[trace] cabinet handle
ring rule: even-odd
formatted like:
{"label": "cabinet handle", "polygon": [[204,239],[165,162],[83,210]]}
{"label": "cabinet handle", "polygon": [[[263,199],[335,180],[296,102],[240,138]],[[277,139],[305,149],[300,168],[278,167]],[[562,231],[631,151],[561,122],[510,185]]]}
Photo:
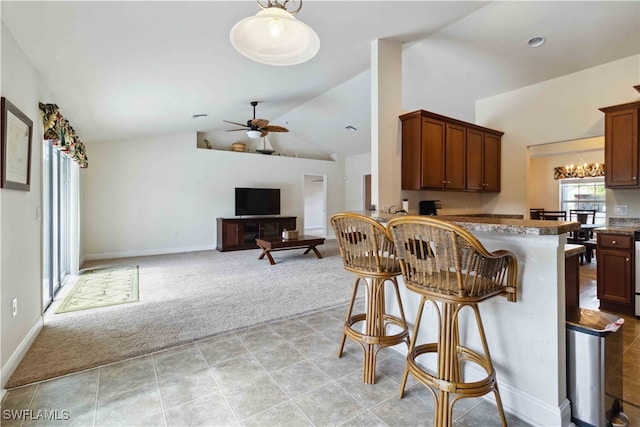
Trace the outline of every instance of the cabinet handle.
{"label": "cabinet handle", "polygon": [[614,240],[612,242],[613,245],[617,244],[617,242],[618,241]]}
{"label": "cabinet handle", "polygon": [[629,262],[630,260],[630,258],[626,258],[626,262]]}
{"label": "cabinet handle", "polygon": [[446,184],[448,182],[446,181],[442,181],[442,184]]}

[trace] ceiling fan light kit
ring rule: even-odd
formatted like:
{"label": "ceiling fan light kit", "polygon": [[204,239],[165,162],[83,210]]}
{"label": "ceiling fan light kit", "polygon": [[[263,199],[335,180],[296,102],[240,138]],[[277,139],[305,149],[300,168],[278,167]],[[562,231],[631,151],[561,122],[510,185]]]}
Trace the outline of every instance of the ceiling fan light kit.
{"label": "ceiling fan light kit", "polygon": [[270,125],[268,120],[264,119],[256,118],[255,109],[258,104],[257,100],[250,103],[253,108],[253,119],[249,119],[246,124],[225,120],[222,121],[233,124],[241,127],[242,128],[226,130],[227,132],[234,131],[245,131],[247,136],[252,139],[256,139],[262,137],[266,137],[269,132],[289,132],[288,129],[280,126]]}
{"label": "ceiling fan light kit", "polygon": [[247,132],[246,133],[248,137],[252,139],[256,139],[261,137],[262,132],[258,130],[247,130]]}
{"label": "ceiling fan light kit", "polygon": [[290,13],[286,9],[287,0],[281,4],[276,0],[269,0],[267,7],[258,2],[259,6],[264,8],[254,16],[246,18],[235,24],[231,31],[230,36],[231,43],[236,50],[246,57],[262,64],[278,66],[287,66],[301,64],[313,58],[319,50],[320,44],[319,38],[313,29],[293,16],[299,11],[302,5],[301,0],[297,9]]}

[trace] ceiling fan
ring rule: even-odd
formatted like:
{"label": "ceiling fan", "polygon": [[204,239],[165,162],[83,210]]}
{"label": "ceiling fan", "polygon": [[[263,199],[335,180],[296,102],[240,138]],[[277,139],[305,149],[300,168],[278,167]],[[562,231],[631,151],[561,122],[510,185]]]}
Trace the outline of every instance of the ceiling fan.
{"label": "ceiling fan", "polygon": [[280,126],[269,125],[269,121],[265,119],[257,119],[255,113],[255,109],[258,103],[257,101],[253,101],[249,104],[253,106],[253,119],[248,120],[246,124],[239,123],[226,120],[222,120],[225,122],[244,127],[239,129],[231,129],[226,131],[246,131],[248,138],[258,138],[266,136],[270,132],[288,132],[289,130]]}

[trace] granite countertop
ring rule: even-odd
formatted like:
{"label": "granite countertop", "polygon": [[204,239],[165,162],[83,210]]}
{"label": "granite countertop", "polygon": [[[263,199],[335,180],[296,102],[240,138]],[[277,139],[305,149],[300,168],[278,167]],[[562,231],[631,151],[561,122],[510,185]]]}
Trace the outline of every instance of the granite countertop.
{"label": "granite countertop", "polygon": [[635,235],[635,232],[640,231],[640,227],[636,226],[637,227],[631,226],[604,226],[593,230],[596,232],[606,234],[626,235],[633,236]]}
{"label": "granite countertop", "polygon": [[610,217],[608,220],[608,226],[601,227],[593,230],[600,233],[626,235],[634,236],[636,232],[640,231],[640,218],[618,217]]}
{"label": "granite countertop", "polygon": [[585,252],[586,250],[585,246],[580,244],[565,244],[564,248],[565,252],[565,258],[568,258],[574,256],[579,255]]}
{"label": "granite countertop", "polygon": [[[452,215],[450,216],[437,216],[433,218],[453,223],[472,232],[477,231],[489,232],[505,234],[528,235],[559,235],[573,231],[580,230],[580,222],[549,221],[539,220],[517,219],[512,218],[513,215],[506,215],[480,216],[476,214],[469,216]],[[404,214],[392,214],[376,211],[362,211],[358,212],[353,212],[371,217],[382,223],[387,223],[391,218],[404,216]]]}

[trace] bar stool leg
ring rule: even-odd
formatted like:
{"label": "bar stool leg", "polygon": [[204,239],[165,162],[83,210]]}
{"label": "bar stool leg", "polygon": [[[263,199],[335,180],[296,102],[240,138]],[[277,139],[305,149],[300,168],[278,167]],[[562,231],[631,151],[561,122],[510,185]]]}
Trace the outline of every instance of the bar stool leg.
{"label": "bar stool leg", "polygon": [[[422,295],[421,298],[416,318],[412,335],[409,340],[409,346],[408,350],[407,359],[411,357],[415,347],[416,341],[419,331],[420,323],[422,316],[425,303],[427,299]],[[401,383],[399,394],[399,398],[403,398],[409,371],[409,364],[405,362],[405,366]]]}
{"label": "bar stool leg", "polygon": [[359,286],[359,281],[362,279],[358,276],[357,276],[354,283],[352,295],[349,307],[347,313],[344,327],[343,328],[343,332],[340,346],[338,355],[339,359],[342,356],[343,350],[346,340],[347,335],[346,334],[346,328],[348,327],[350,318],[351,317]]}
{"label": "bar stool leg", "polygon": [[[365,325],[365,335],[370,337],[377,336],[377,331],[379,328],[379,293],[380,284],[382,281],[377,279],[366,280],[367,294],[367,303]],[[375,384],[375,373],[376,349],[374,343],[367,343],[362,345],[364,349],[363,368],[363,382],[369,384]]]}
{"label": "bar stool leg", "polygon": [[477,304],[472,304],[471,306],[475,314],[476,322],[480,335],[483,347],[484,355],[486,360],[487,366],[490,371],[494,373],[493,391],[496,399],[496,403],[501,421],[503,427],[507,426],[506,418],[504,412],[500,394],[498,388],[497,382],[495,380],[495,370],[493,366],[487,342],[479,310]]}

